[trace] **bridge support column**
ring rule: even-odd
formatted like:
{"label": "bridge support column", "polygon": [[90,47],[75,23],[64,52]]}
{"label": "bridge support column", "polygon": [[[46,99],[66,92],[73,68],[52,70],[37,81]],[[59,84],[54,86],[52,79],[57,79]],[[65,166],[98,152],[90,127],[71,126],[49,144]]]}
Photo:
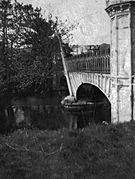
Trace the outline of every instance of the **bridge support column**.
{"label": "bridge support column", "polygon": [[111,106],[112,121],[113,123],[130,121],[134,119],[134,115],[135,110],[134,103],[134,96],[135,90],[134,86],[135,64],[135,1],[121,0],[106,0],[107,6],[106,10],[109,15],[111,19],[111,55],[110,53],[111,76],[112,84],[110,97],[111,103],[112,108]]}

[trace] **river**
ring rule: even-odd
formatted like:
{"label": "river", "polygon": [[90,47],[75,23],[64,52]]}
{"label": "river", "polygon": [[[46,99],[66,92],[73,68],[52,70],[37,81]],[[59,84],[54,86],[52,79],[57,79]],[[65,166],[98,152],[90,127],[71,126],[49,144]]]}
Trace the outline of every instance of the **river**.
{"label": "river", "polygon": [[43,129],[56,130],[65,127],[67,127],[67,124],[64,118],[64,114],[60,103],[62,101],[56,97],[36,98],[38,97],[26,97],[28,98],[19,99],[21,98],[17,99],[17,98],[12,100],[12,105],[13,107],[16,120],[16,125],[19,127],[29,127]]}
{"label": "river", "polygon": [[[4,108],[0,111],[0,133],[6,133],[11,132],[19,128],[36,128],[44,130],[56,130],[60,129],[67,128],[69,127],[70,119],[69,121],[70,116],[65,112],[61,105],[62,96],[60,96],[56,94],[50,97],[24,97],[22,98],[18,97],[14,97],[10,102],[10,107],[9,105]],[[107,109],[104,109],[103,105],[98,107],[97,107],[95,111],[91,111],[91,112],[87,114],[81,113],[78,117],[77,123],[79,128],[82,128],[86,126],[91,122],[100,121],[101,117],[102,117],[102,121],[105,117],[108,118],[108,112],[106,113]]]}

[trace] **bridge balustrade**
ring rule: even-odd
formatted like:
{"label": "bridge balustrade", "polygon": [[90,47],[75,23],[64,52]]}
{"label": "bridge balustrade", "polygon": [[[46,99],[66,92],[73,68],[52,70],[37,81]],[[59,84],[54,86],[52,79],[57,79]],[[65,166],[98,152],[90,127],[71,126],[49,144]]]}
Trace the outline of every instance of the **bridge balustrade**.
{"label": "bridge balustrade", "polygon": [[110,72],[110,55],[104,55],[100,56],[102,55],[92,56],[82,56],[78,55],[80,56],[69,57],[71,58],[66,59],[66,63],[67,69],[69,72],[84,72],[99,73],[109,74]]}

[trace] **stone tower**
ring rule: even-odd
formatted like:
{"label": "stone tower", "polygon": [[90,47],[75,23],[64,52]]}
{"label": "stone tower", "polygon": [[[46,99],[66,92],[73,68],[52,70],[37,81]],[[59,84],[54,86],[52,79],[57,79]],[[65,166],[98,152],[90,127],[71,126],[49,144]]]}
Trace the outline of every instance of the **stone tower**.
{"label": "stone tower", "polygon": [[106,4],[107,6],[106,10],[111,20],[111,52],[110,56],[111,62],[111,68],[112,86],[111,95],[112,109],[111,107],[112,121],[113,123],[129,121],[134,119],[135,111],[134,99],[135,87],[135,32],[135,0],[134,1],[124,0],[106,0]]}

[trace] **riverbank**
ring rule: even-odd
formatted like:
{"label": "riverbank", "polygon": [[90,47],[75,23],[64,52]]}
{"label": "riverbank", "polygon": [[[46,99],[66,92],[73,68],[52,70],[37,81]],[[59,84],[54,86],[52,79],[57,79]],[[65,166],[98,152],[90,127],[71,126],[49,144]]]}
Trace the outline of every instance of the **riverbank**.
{"label": "riverbank", "polygon": [[130,123],[115,125],[99,125],[91,124],[91,126],[77,132],[69,134],[67,129],[56,131],[50,131],[46,130],[44,131],[36,129],[30,130],[18,130],[6,136],[0,135],[0,179],[26,179],[80,179],[120,179],[118,178],[128,179],[135,178],[135,122]]}

